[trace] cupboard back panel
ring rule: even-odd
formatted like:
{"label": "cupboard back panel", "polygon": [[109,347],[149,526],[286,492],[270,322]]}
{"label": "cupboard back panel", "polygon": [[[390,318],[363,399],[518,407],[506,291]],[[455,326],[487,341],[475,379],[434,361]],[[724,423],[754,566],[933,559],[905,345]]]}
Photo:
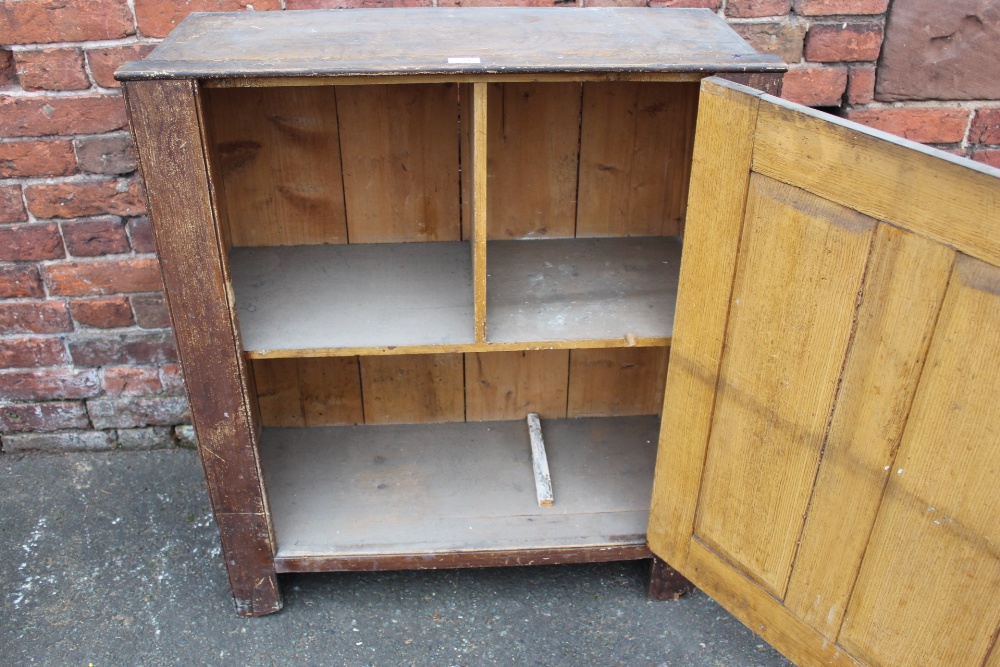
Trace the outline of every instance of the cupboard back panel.
{"label": "cupboard back panel", "polygon": [[220,164],[231,239],[233,246],[301,245],[323,243],[357,243],[461,240],[458,133],[459,127],[458,88],[457,84],[432,84],[206,89],[213,149]]}
{"label": "cupboard back panel", "polygon": [[404,355],[252,360],[262,426],[296,426],[518,420],[535,411],[543,418],[645,415],[660,413],[669,348],[627,348],[591,350],[557,350],[424,355]]}

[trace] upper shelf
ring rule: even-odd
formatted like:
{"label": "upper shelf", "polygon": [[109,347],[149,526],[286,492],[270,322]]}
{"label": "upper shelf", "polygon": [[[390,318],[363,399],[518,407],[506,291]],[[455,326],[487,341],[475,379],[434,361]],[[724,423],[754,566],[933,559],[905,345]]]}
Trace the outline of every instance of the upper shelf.
{"label": "upper shelf", "polygon": [[450,9],[416,8],[390,12],[382,9],[319,11],[192,13],[144,60],[125,63],[115,75],[120,80],[189,78],[447,74],[561,73],[780,72],[786,68],[776,56],[758,54],[712,11],[701,9],[605,8],[572,9],[491,7]]}

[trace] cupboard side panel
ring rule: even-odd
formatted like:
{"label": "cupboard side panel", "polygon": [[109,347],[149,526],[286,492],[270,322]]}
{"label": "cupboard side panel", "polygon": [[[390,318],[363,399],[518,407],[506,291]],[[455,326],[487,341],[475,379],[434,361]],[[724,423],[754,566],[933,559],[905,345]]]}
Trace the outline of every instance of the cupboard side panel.
{"label": "cupboard side panel", "polygon": [[[178,349],[184,367],[193,420],[213,511],[217,514],[247,514],[262,517],[254,534],[222,535],[237,611],[244,615],[260,615],[277,611],[282,605],[271,558],[274,552],[258,457],[257,431],[249,405],[255,397],[248,395],[249,376],[233,316],[233,305],[223,269],[225,260],[212,202],[194,83],[183,81],[130,82],[123,86],[146,189],[146,195]],[[263,588],[248,588],[246,578],[235,576],[241,552],[246,549],[266,556],[252,562],[253,580],[266,584]]]}
{"label": "cupboard side panel", "polygon": [[686,207],[698,96],[698,83],[584,82],[578,207],[576,237],[677,235],[681,233]]}
{"label": "cupboard side panel", "polygon": [[350,243],[430,241],[461,240],[461,222],[459,183],[459,105],[457,83],[435,84],[371,85],[353,85],[335,87],[339,119],[348,233]]}
{"label": "cupboard side panel", "polygon": [[523,420],[528,413],[534,412],[544,419],[566,418],[568,372],[570,351],[566,350],[543,350],[539,351],[473,353],[465,354],[466,421]]}
{"label": "cupboard side panel", "polygon": [[213,133],[212,149],[218,160],[225,185],[225,203],[229,211],[233,246],[297,245],[346,242],[347,234],[336,101],[332,86],[214,89],[207,92],[210,99],[209,125]]}
{"label": "cupboard side panel", "polygon": [[621,416],[658,414],[663,406],[663,389],[667,371],[669,348],[636,348],[578,349],[570,351],[569,382],[567,417]]}
{"label": "cupboard side panel", "polygon": [[883,502],[845,618],[839,640],[844,647],[878,665],[946,665],[950,667],[980,667],[987,658],[1000,617],[1000,523],[996,520],[1000,499],[1000,438],[1000,294],[1000,268],[965,256],[958,257]]}
{"label": "cupboard side panel", "polygon": [[799,547],[785,599],[789,609],[834,642],[871,532],[922,369],[929,342],[949,279],[954,251],[893,227],[881,223],[878,228],[858,312],[855,338],[851,344]]}
{"label": "cupboard side panel", "polygon": [[694,150],[684,255],[681,267],[671,358],[667,376],[648,534],[650,549],[687,577],[694,578],[687,563],[710,428],[737,255],[742,230],[759,102],[759,98],[706,80],[702,86]]}
{"label": "cupboard side panel", "polygon": [[575,227],[580,133],[581,83],[493,83],[488,85],[488,235],[490,239],[545,238],[566,238],[575,236]]}

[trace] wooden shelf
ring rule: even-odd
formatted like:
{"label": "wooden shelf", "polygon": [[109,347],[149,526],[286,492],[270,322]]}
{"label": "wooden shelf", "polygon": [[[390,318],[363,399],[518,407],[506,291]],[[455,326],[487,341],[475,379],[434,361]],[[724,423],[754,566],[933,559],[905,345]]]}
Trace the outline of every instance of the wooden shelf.
{"label": "wooden shelf", "polygon": [[527,425],[522,421],[265,429],[262,438],[262,458],[278,545],[276,563],[286,562],[285,570],[309,570],[309,558],[320,569],[356,569],[356,563],[378,555],[381,567],[391,567],[391,558],[410,559],[452,553],[510,553],[621,548],[617,553],[645,554],[645,541],[659,422],[655,416],[545,420],[543,426],[555,497],[553,507],[540,508],[536,502]]}
{"label": "wooden shelf", "polygon": [[302,350],[363,349],[399,346],[451,346],[474,342],[471,252],[468,242],[428,242],[412,243],[233,248],[229,259],[244,347],[252,356],[265,357],[273,352]]}
{"label": "wooden shelf", "polygon": [[645,339],[642,344],[667,345],[672,334],[682,244],[678,238],[639,237],[635,238],[600,238],[512,241],[495,241],[488,243],[487,270],[487,341],[493,343],[507,343],[517,341],[560,341],[603,340],[624,342],[629,334],[634,341]]}

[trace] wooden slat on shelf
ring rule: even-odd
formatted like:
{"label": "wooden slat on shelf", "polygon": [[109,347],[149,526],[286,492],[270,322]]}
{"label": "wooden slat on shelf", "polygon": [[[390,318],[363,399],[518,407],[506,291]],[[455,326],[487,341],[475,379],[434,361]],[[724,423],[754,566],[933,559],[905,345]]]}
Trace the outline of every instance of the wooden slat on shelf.
{"label": "wooden slat on shelf", "polygon": [[681,248],[680,240],[660,237],[604,239],[569,239],[534,241],[493,241],[488,249],[490,268],[487,297],[488,341],[498,343],[524,341],[610,339],[632,342],[633,338],[669,338],[672,334]]}
{"label": "wooden slat on shelf", "polygon": [[698,84],[608,82],[584,84],[576,237],[679,235],[683,230],[698,98]]}
{"label": "wooden slat on shelf", "polygon": [[457,89],[455,84],[391,85],[337,87],[336,91],[340,128],[348,233],[350,243],[459,240],[461,236],[459,196],[459,159],[456,134],[459,114]]}
{"label": "wooden slat on shelf", "polygon": [[548,420],[545,426],[549,463],[560,487],[558,505],[539,509],[534,493],[527,429],[524,421],[264,430],[263,453],[278,539],[278,559],[328,556],[363,557],[368,555],[474,553],[641,545],[645,533],[658,421],[654,416],[606,419]]}

